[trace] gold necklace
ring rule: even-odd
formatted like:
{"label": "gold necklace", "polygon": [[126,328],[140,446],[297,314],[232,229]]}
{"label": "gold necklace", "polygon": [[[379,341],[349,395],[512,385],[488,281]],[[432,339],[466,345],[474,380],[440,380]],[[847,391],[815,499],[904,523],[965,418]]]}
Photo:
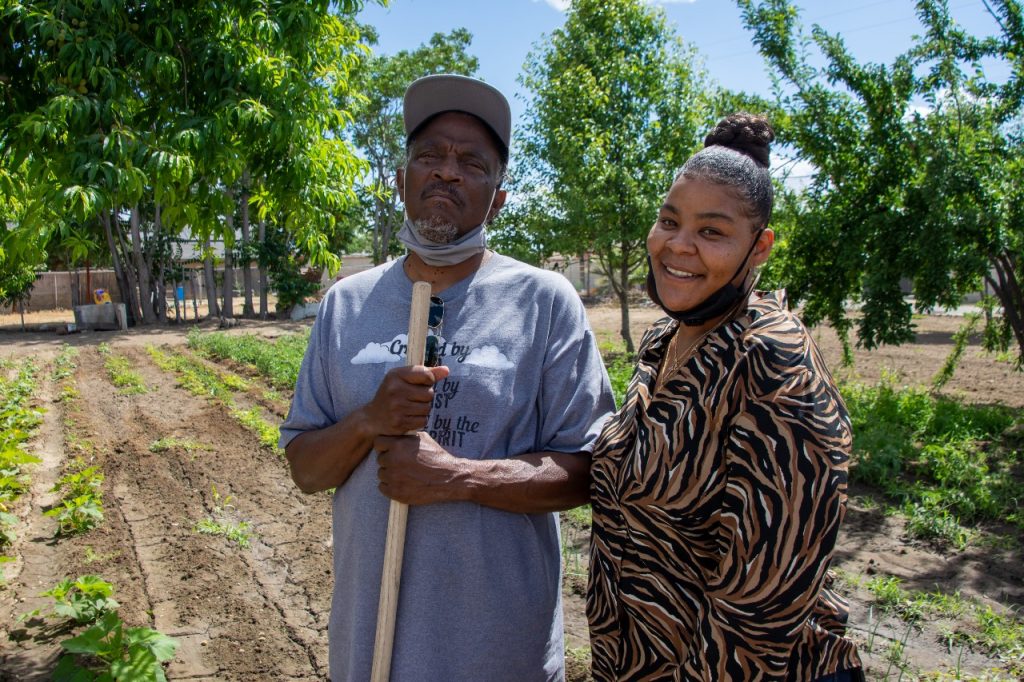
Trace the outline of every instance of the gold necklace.
{"label": "gold necklace", "polygon": [[679,349],[682,344],[679,341],[679,331],[678,328],[670,341],[661,365],[656,385],[656,391],[661,389],[667,380],[669,375],[682,367],[684,361],[688,360],[692,353],[701,342],[707,337],[711,330],[705,331],[692,342],[687,345],[684,350],[680,352]]}

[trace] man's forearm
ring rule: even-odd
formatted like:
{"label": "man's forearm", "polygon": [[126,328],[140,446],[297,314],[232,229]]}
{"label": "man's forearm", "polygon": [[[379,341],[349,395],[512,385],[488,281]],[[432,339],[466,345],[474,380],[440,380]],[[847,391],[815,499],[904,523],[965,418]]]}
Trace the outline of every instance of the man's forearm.
{"label": "man's forearm", "polygon": [[367,427],[367,421],[361,410],[356,410],[337,423],[323,429],[301,433],[286,446],[286,455],[290,468],[292,479],[303,493],[312,493],[340,486],[346,482],[351,474],[371,450],[374,434]]}
{"label": "man's forearm", "polygon": [[589,502],[590,453],[540,452],[500,460],[469,460],[459,482],[466,499],[482,505],[517,513],[538,513],[570,509]]}

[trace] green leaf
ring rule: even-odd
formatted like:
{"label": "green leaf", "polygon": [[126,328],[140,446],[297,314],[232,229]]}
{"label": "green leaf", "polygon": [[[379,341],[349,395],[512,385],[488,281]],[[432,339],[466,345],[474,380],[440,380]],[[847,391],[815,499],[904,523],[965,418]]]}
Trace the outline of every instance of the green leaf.
{"label": "green leaf", "polygon": [[144,628],[129,628],[127,632],[127,639],[130,644],[142,646],[152,652],[156,659],[161,662],[171,660],[180,644],[176,640],[152,629]]}
{"label": "green leaf", "polygon": [[94,682],[96,678],[94,674],[89,670],[78,665],[73,656],[62,656],[53,672],[52,678],[53,682]]}

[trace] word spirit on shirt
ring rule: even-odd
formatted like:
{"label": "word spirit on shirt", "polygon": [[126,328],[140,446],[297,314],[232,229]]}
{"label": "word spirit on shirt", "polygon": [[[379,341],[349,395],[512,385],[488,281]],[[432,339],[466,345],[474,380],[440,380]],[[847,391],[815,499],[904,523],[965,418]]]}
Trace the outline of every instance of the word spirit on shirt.
{"label": "word spirit on shirt", "polygon": [[452,428],[452,417],[435,416],[428,433],[441,447],[462,447],[465,435],[479,432],[480,422],[474,421],[463,415],[456,418],[454,428]]}

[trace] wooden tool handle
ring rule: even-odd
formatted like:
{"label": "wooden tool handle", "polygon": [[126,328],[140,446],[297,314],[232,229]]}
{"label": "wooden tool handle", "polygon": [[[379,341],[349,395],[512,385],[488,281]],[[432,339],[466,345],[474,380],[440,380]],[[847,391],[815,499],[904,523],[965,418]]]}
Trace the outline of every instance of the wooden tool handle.
{"label": "wooden tool handle", "polygon": [[[371,678],[371,682],[385,682],[389,680],[406,530],[408,511],[408,505],[392,500],[390,504],[385,550],[381,581]],[[414,283],[407,341],[407,366],[423,364],[430,303],[431,285],[423,281]],[[415,435],[417,431],[411,431],[408,435]]]}

